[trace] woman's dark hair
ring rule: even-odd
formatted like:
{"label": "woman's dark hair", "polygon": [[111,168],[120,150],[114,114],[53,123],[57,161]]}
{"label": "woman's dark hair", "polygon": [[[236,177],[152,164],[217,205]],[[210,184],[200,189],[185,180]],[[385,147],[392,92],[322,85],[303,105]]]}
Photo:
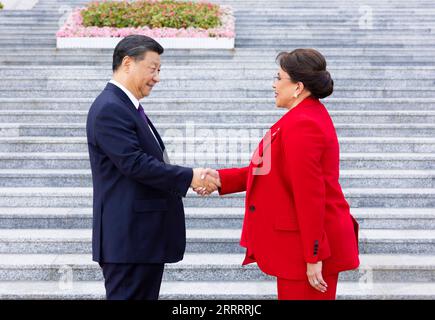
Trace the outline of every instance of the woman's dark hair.
{"label": "woman's dark hair", "polygon": [[334,83],[329,72],[326,69],[326,61],[323,55],[319,52],[313,49],[297,49],[290,52],[283,52],[279,53],[276,59],[277,62],[280,66],[291,78],[295,82],[302,82],[315,98],[322,99],[332,94]]}
{"label": "woman's dark hair", "polygon": [[141,35],[130,35],[121,40],[114,49],[113,58],[112,69],[114,73],[117,70],[121,64],[125,56],[133,57],[136,61],[143,60],[146,52],[151,51],[155,52],[161,55],[164,51],[163,47],[159,43],[153,39],[149,37]]}

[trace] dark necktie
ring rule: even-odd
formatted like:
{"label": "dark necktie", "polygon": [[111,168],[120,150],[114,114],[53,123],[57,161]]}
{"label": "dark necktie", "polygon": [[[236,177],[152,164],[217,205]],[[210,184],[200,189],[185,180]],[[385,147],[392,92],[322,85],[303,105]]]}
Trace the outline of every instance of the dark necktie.
{"label": "dark necktie", "polygon": [[163,151],[161,146],[151,127],[149,123],[148,117],[147,117],[141,104],[139,104],[138,109],[138,111],[141,117],[149,128],[149,129],[153,135],[157,143],[157,144],[162,151]]}
{"label": "dark necktie", "polygon": [[140,103],[138,109],[138,110],[141,117],[145,122],[148,126],[149,125],[147,116],[146,115],[142,106],[141,105]]}

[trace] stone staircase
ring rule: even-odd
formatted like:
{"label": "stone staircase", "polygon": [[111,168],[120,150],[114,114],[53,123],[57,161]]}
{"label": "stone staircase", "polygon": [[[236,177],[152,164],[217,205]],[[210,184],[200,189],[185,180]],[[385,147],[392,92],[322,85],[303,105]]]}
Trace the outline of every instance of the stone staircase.
{"label": "stone staircase", "polygon": [[[325,101],[338,131],[341,150],[341,183],[353,213],[360,223],[361,269],[341,274],[338,292],[338,299],[435,299],[435,3],[431,1],[377,0],[361,1],[356,4],[342,0],[321,1],[283,0],[259,1],[249,0],[219,1],[233,5],[237,16],[236,50],[231,51],[167,50],[163,56],[162,81],[142,103],[153,121],[163,135],[173,162],[189,166],[209,166],[214,168],[246,165],[251,153],[264,133],[284,112],[273,107],[272,76],[276,73],[275,56],[280,50],[291,50],[297,47],[313,47],[325,54],[336,83],[335,93]],[[55,33],[64,11],[87,1],[61,0],[40,0],[32,11],[0,11],[0,192],[0,299],[104,299],[102,275],[97,264],[91,261],[91,247],[92,191],[85,132],[85,118],[90,104],[111,77],[111,50],[55,50]],[[242,268],[243,250],[238,244],[243,214],[244,194],[203,198],[190,193],[185,200],[187,224],[187,251],[183,262],[167,265],[161,292],[161,299],[241,299],[276,299],[276,279],[262,274],[254,264]],[[370,8],[373,13],[373,29],[361,28],[361,16]]]}

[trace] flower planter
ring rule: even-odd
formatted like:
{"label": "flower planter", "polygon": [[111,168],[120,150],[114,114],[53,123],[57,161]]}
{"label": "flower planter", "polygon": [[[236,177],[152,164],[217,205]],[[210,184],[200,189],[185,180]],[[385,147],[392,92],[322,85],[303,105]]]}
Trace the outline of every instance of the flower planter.
{"label": "flower planter", "polygon": [[184,29],[164,28],[150,28],[146,27],[132,28],[92,27],[84,27],[81,12],[87,8],[76,8],[70,15],[64,24],[57,33],[57,48],[61,49],[68,48],[114,49],[117,43],[125,37],[132,34],[139,34],[148,36],[159,42],[164,48],[183,49],[233,49],[235,40],[235,20],[231,6],[220,6],[221,12],[221,26],[211,29],[189,28]]}

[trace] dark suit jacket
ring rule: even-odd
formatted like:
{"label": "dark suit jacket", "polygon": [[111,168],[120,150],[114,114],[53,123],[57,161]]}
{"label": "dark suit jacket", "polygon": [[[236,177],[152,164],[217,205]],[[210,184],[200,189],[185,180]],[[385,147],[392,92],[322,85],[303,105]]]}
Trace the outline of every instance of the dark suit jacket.
{"label": "dark suit jacket", "polygon": [[183,258],[186,240],[185,231],[185,220],[182,199],[186,194],[191,183],[193,173],[192,169],[174,165],[166,164],[163,160],[164,145],[157,131],[154,132],[160,143],[161,149],[148,127],[127,95],[115,85],[108,83],[105,89],[96,99],[89,110],[86,129],[93,184],[93,231],[92,240],[93,260],[98,262],[113,263],[154,263],[177,262]]}

